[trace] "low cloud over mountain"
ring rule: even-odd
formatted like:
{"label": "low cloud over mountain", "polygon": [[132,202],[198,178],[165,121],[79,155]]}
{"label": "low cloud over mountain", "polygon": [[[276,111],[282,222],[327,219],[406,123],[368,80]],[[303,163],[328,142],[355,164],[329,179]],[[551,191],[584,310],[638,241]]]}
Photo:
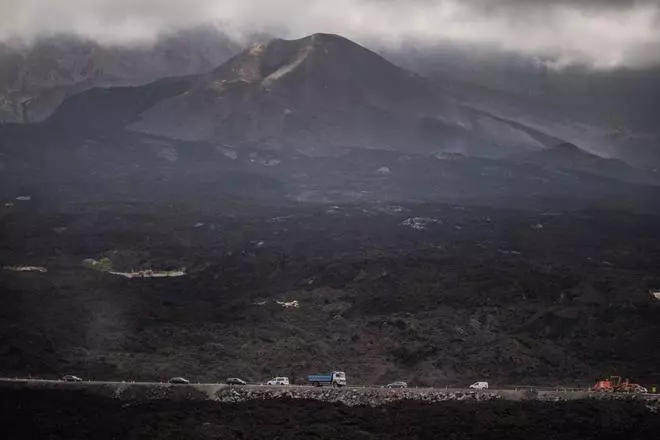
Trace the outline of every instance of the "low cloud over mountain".
{"label": "low cloud over mountain", "polygon": [[319,0],[222,0],[143,0],[139,2],[127,0],[25,0],[18,2],[2,1],[0,20],[0,39],[31,38],[47,34],[72,32],[105,42],[120,43],[149,40],[161,33],[206,23],[217,24],[237,37],[262,31],[285,37],[297,37],[315,32],[329,32],[338,33],[365,43],[383,42],[393,45],[409,40],[431,44],[449,40],[454,42],[475,44],[540,57],[551,64],[560,65],[579,63],[601,68],[621,67],[644,67],[660,63],[660,7],[655,0],[581,0],[577,1],[505,0],[497,1],[475,0],[337,0],[330,2]]}

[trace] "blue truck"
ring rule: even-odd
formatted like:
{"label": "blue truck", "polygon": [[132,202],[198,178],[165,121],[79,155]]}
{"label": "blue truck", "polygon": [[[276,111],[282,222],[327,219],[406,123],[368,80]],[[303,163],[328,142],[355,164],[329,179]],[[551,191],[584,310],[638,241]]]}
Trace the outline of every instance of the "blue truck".
{"label": "blue truck", "polygon": [[346,385],[346,374],[342,372],[335,371],[327,374],[323,374],[311,375],[307,376],[307,381],[313,385],[318,387],[326,385],[341,387]]}

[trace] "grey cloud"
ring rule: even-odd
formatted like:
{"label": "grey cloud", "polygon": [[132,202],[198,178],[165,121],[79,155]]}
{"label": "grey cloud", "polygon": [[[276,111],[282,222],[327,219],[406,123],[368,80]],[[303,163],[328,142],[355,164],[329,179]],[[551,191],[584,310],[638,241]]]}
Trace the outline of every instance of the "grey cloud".
{"label": "grey cloud", "polygon": [[0,0],[0,40],[15,37],[28,38],[55,33],[75,33],[110,43],[122,43],[152,39],[160,33],[200,24],[215,23],[237,36],[252,32],[267,32],[288,37],[296,37],[315,32],[339,33],[365,43],[376,42],[394,45],[404,42],[427,44],[450,41],[486,46],[554,60],[557,65],[579,62],[602,68],[621,66],[643,66],[660,62],[660,5],[654,0],[385,0],[19,0]]}

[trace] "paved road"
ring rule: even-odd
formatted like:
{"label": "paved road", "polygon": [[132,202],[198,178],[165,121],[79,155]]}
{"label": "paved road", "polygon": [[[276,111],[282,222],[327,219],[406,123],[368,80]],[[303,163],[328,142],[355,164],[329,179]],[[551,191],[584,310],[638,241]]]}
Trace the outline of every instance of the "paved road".
{"label": "paved road", "polygon": [[[125,381],[92,381],[84,380],[81,382],[69,382],[57,379],[16,378],[0,378],[0,383],[4,382],[9,383],[51,384],[90,385],[114,385],[118,386],[127,384],[141,386],[164,386],[183,385],[181,384],[172,384],[168,382]],[[278,385],[252,384],[242,385],[229,385],[222,382],[210,383],[212,382],[191,382],[189,385],[204,387],[232,387],[257,388],[262,389],[266,388],[281,389],[286,386]],[[380,389],[383,387],[377,386],[361,386],[349,385],[341,389]],[[312,385],[296,385],[292,384],[285,387],[293,387],[299,389],[316,389],[319,388]],[[454,388],[443,388],[436,390],[441,391],[447,390],[452,391],[463,391],[466,389]],[[409,388],[408,389],[431,390],[434,388]]]}
{"label": "paved road", "polygon": [[[54,384],[102,385],[114,385],[118,386],[128,384],[142,386],[166,386],[179,385],[166,382],[126,381],[92,381],[84,380],[81,382],[66,382],[61,380],[53,379],[21,378],[0,378],[0,383],[5,382],[13,383]],[[543,391],[586,392],[586,389],[565,388],[520,386],[522,387],[496,388],[492,388],[487,391],[519,391],[527,389],[532,389]],[[445,392],[456,392],[467,391],[467,388],[450,388],[412,387],[406,390],[411,390]],[[215,383],[191,382],[190,385],[206,387],[242,386],[240,385],[228,385],[223,382],[217,382]],[[282,389],[282,385],[249,384],[241,387],[264,389],[262,388]],[[354,385],[350,385],[342,388],[347,389],[382,389],[382,386],[366,385],[362,386]],[[316,387],[309,385],[297,385],[291,384],[286,387],[294,387],[298,389],[316,389]]]}

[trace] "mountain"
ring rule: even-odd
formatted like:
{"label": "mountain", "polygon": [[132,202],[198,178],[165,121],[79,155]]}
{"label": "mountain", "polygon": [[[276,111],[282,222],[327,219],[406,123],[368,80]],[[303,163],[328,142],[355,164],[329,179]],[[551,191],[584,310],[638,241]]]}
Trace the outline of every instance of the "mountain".
{"label": "mountain", "polygon": [[[425,78],[398,67],[370,50],[339,36],[327,34],[316,34],[302,39],[290,41],[277,39],[250,47],[210,73],[169,80],[185,83],[176,93],[163,95],[146,107],[134,108],[133,104],[144,96],[153,96],[163,85],[162,81],[139,87],[116,89],[91,90],[68,99],[51,118],[52,124],[102,127],[105,123],[108,130],[124,129],[156,136],[189,141],[207,141],[230,146],[243,146],[296,151],[314,155],[336,154],[351,148],[379,149],[412,152],[435,152],[444,151],[498,157],[516,152],[543,149],[545,145],[529,133],[531,128],[524,129],[464,106],[444,94]],[[107,113],[123,115],[120,125],[114,117],[107,120]]]}
{"label": "mountain", "polygon": [[[251,87],[250,99],[239,107],[226,91],[220,94],[226,105],[209,107],[210,115],[202,109],[204,84],[196,88],[197,102],[187,102],[182,96],[172,100],[171,106],[183,105],[198,110],[199,121],[185,110],[161,106],[149,113],[135,129],[188,139],[211,139],[230,144],[246,143],[276,146],[293,145],[297,148],[323,150],[330,143],[345,145],[398,149],[408,132],[407,149],[437,150],[499,157],[570,142],[601,156],[621,159],[639,168],[660,168],[659,132],[654,117],[660,97],[660,82],[657,69],[597,71],[582,67],[552,68],[536,60],[512,54],[485,52],[474,47],[440,46],[431,48],[420,44],[408,44],[397,50],[375,45],[376,51],[397,64],[427,77],[426,97],[439,96],[434,102],[441,109],[421,112],[422,118],[409,117],[399,109],[367,103],[355,112],[323,109],[301,107],[299,114],[292,114],[297,101],[292,95],[269,97]],[[32,44],[11,42],[0,44],[0,122],[26,122],[44,120],[67,98],[95,87],[106,87],[143,85],[165,77],[188,75],[196,76],[211,71],[242,48],[216,28],[196,28],[161,36],[153,45],[109,46],[71,36],[60,36],[38,40]],[[237,57],[237,63],[258,64],[264,55],[267,68],[285,53],[305,51],[304,39],[297,42],[272,42],[263,46],[265,54]],[[335,55],[335,67],[326,74],[337,74],[338,66],[344,66],[348,72],[356,59],[344,55],[350,52],[362,58],[368,50],[351,52],[346,43]],[[368,90],[371,82],[378,82],[380,63],[373,61],[362,71],[367,82],[349,90]],[[189,130],[158,123],[159,114],[176,120],[186,120]],[[229,80],[219,75],[207,77],[210,82],[235,81],[240,75],[228,75]],[[316,66],[323,50],[302,56]],[[373,127],[383,132],[392,121],[397,122],[387,135],[373,136]],[[216,114],[233,116],[224,122],[214,119]],[[415,109],[429,99],[405,105]],[[296,61],[282,58],[280,68]],[[229,87],[241,99],[247,98],[234,87]],[[326,38],[316,44],[318,49],[329,43]],[[336,127],[359,126],[351,132]],[[328,101],[332,103],[340,98],[333,93]],[[249,131],[252,137],[248,142],[243,135]],[[308,65],[306,61],[298,64],[298,69]],[[318,41],[330,36],[316,35]]]}
{"label": "mountain", "polygon": [[[456,94],[393,64],[366,48],[336,35],[316,34],[296,41],[276,40],[252,46],[208,73],[160,79],[145,85],[91,89],[67,98],[47,120],[34,124],[8,124],[0,127],[0,164],[3,168],[1,195],[16,196],[26,192],[57,199],[188,197],[201,192],[238,194],[271,201],[292,200],[322,202],[363,201],[419,201],[428,202],[464,200],[497,205],[538,206],[543,201],[573,199],[579,207],[587,201],[601,200],[605,206],[652,209],[657,175],[637,171],[621,162],[598,157],[523,123],[461,101]],[[172,185],[159,185],[165,179]]]}
{"label": "mountain", "polygon": [[211,70],[239,51],[242,47],[214,27],[200,27],[164,35],[153,43],[136,44],[128,46],[109,46],[79,37],[63,35],[40,39],[31,44],[18,42],[0,43],[0,122],[22,122],[39,121],[48,117],[63,100],[72,95],[97,86],[112,86],[145,84],[163,77],[204,73]]}

